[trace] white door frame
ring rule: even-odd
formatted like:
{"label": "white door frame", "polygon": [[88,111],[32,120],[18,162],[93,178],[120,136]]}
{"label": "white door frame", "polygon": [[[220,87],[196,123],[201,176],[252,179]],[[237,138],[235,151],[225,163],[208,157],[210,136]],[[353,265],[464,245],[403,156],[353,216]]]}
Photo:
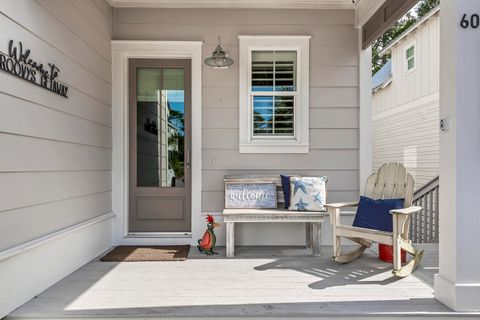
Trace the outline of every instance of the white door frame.
{"label": "white door frame", "polygon": [[[188,243],[192,245],[196,244],[196,239],[201,237],[200,233],[203,225],[203,220],[201,216],[201,193],[202,125],[201,121],[202,115],[202,41],[133,41],[113,40],[112,45],[112,137],[113,142],[112,159],[112,209],[116,216],[115,220],[113,245],[126,244],[184,244]],[[142,237],[129,235],[128,231],[129,157],[129,151],[128,86],[128,62],[129,58],[191,59],[192,78],[191,92],[192,102],[191,107],[192,129],[192,180],[191,233],[157,233],[151,234],[145,233]]]}

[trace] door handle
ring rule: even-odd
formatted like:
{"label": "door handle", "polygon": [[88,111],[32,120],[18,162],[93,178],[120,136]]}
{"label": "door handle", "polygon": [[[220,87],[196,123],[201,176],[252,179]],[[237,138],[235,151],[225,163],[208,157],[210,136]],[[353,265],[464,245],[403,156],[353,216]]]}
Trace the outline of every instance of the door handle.
{"label": "door handle", "polygon": [[186,155],[186,167],[189,168],[191,167],[191,150],[187,150]]}

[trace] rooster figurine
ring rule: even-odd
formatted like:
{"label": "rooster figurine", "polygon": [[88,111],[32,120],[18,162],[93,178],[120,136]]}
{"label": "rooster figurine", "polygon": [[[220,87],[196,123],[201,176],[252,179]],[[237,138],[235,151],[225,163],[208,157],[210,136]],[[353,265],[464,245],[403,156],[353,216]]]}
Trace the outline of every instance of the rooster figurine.
{"label": "rooster figurine", "polygon": [[204,234],[202,238],[198,240],[198,246],[197,246],[200,252],[205,254],[208,255],[213,255],[218,253],[214,252],[214,248],[216,243],[216,237],[213,229],[216,227],[220,226],[220,224],[215,222],[214,217],[211,215],[207,215],[207,229]]}

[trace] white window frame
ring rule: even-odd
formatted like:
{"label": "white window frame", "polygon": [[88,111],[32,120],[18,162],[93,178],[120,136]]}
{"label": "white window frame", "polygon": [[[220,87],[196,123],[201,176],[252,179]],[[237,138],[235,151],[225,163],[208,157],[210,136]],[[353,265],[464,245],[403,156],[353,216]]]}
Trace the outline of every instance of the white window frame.
{"label": "white window frame", "polygon": [[[309,153],[309,44],[311,36],[249,36],[239,35],[239,153]],[[251,57],[252,51],[297,51],[296,80],[296,94],[288,93],[284,95],[293,95],[295,100],[294,119],[294,136],[253,137],[253,125],[252,94],[267,95],[263,92],[251,92]],[[275,95],[273,91],[271,95]]]}
{"label": "white window frame", "polygon": [[[417,64],[416,53],[417,53],[416,46],[416,42],[414,41],[412,41],[408,43],[403,51],[404,70],[405,74],[408,74],[412,72],[416,69]],[[408,60],[406,55],[409,48],[413,47],[413,55],[410,59],[409,58]],[[410,69],[408,69],[408,61],[413,57],[414,61],[414,66]]]}

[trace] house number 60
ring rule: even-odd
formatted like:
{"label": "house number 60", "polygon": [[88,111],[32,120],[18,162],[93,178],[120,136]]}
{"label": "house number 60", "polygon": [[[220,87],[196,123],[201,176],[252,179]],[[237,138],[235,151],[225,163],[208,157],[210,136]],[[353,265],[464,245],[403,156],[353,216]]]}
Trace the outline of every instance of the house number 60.
{"label": "house number 60", "polygon": [[479,14],[473,14],[469,17],[467,14],[463,14],[462,18],[460,22],[460,26],[464,29],[470,28],[477,29],[480,25],[480,18]]}

